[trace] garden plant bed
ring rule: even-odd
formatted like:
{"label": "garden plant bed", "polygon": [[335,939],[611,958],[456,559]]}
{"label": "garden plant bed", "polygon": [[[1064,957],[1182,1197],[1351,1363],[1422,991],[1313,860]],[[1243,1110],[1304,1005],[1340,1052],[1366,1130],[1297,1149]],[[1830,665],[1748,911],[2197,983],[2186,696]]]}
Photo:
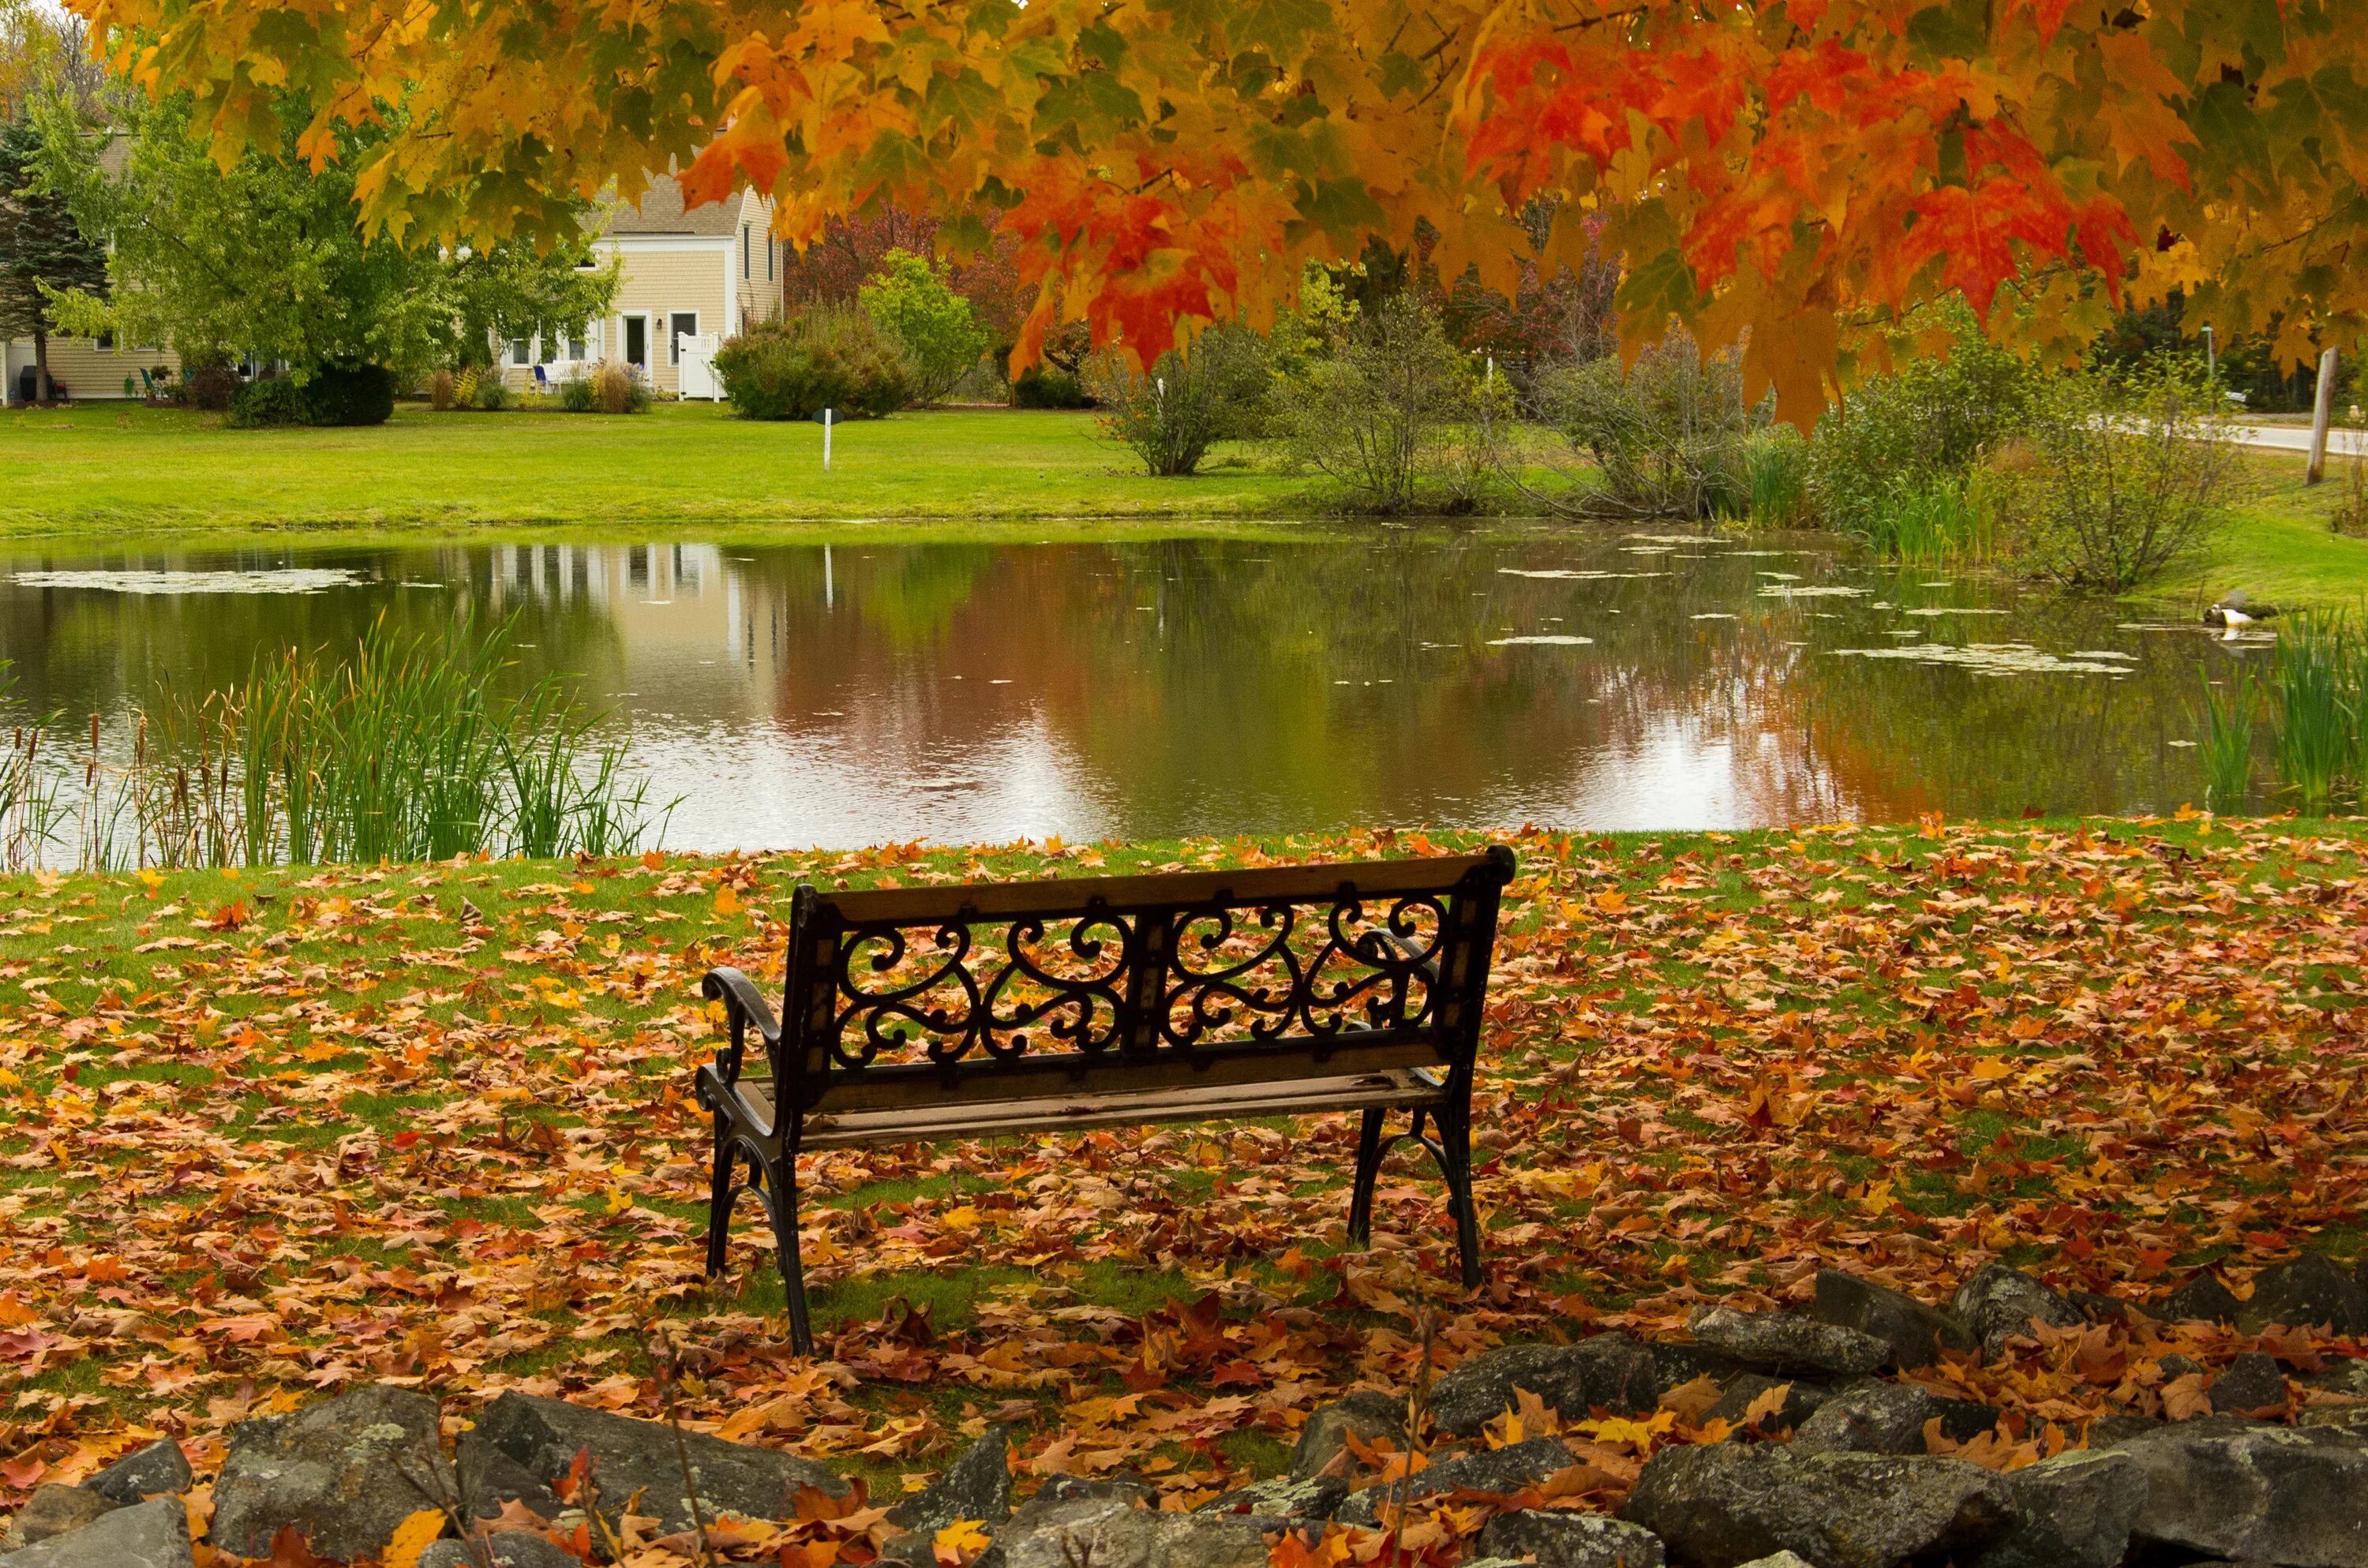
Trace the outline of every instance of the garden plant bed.
{"label": "garden plant bed", "polygon": [[[389,1378],[444,1400],[447,1432],[505,1390],[658,1418],[668,1363],[689,1426],[821,1461],[894,1501],[1001,1423],[1022,1494],[1058,1475],[1135,1475],[1182,1506],[1285,1471],[1311,1413],[1358,1387],[1406,1400],[1429,1335],[1441,1373],[1505,1340],[1683,1342],[1699,1307],[1805,1307],[1829,1267],[1941,1304],[1993,1260],[2100,1299],[2233,1318],[2225,1327],[2153,1325],[2096,1301],[2041,1340],[1911,1372],[1918,1390],[2002,1413],[1973,1457],[2004,1464],[2118,1433],[2100,1419],[2203,1414],[2214,1379],[2283,1371],[2290,1416],[2340,1412],[2347,1343],[2259,1322],[2191,1278],[2209,1267],[2237,1290],[2306,1250],[2353,1267],[2368,1154],[2362,1007],[2368,824],[2183,820],[1916,825],[1744,835],[1520,835],[1481,1056],[1475,1161],[1489,1281],[1475,1300],[1458,1290],[1431,1175],[1401,1155],[1383,1169],[1372,1252],[1342,1252],[1352,1120],[1145,1130],[813,1157],[806,1248],[822,1358],[792,1358],[768,1258],[740,1232],[728,1295],[700,1280],[706,1133],[689,1087],[714,1032],[696,977],[724,961],[776,983],[789,889],[802,878],[859,886],[1463,849],[1470,836],[1363,834],[1177,846],[1030,846],[705,859],[11,878],[0,920],[1,1508],[163,1434],[214,1475],[237,1422]],[[1554,1424],[1599,1479],[1557,1500],[1600,1510],[1636,1489],[1642,1466],[1736,1421],[1663,1350],[1653,1399],[1630,1415],[1518,1416],[1525,1441]],[[1451,1501],[1425,1514],[1429,1561],[1455,1562],[1490,1510]]]}

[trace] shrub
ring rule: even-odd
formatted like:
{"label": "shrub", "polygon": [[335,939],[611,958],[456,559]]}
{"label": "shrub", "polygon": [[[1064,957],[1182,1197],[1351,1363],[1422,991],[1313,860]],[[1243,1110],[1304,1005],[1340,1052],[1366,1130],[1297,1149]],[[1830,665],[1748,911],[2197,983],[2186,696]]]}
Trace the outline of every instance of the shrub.
{"label": "shrub", "polygon": [[368,364],[351,367],[327,366],[317,370],[304,387],[307,420],[312,425],[328,426],[358,426],[382,424],[392,416],[396,397],[393,373],[385,367]]}
{"label": "shrub", "polygon": [[604,359],[598,362],[586,381],[591,392],[591,408],[585,409],[613,415],[643,414],[649,408],[653,396],[651,386],[639,368],[622,360]]}
{"label": "shrub", "polygon": [[1024,369],[1012,384],[1012,405],[1022,408],[1076,409],[1094,405],[1079,376],[1042,363]]}
{"label": "shrub", "polygon": [[559,407],[564,412],[584,414],[595,412],[598,408],[598,389],[593,376],[588,373],[564,378],[558,384],[556,392]]}
{"label": "shrub", "polygon": [[501,411],[510,406],[514,400],[512,392],[499,369],[488,368],[476,374],[472,391],[471,405],[482,411]]}
{"label": "shrub", "polygon": [[1330,331],[1326,352],[1304,358],[1303,370],[1281,382],[1275,416],[1293,459],[1338,481],[1354,509],[1387,514],[1412,510],[1424,485],[1446,479],[1450,504],[1461,503],[1462,479],[1471,477],[1466,444],[1475,428],[1486,426],[1477,401],[1480,381],[1470,362],[1445,336],[1436,312],[1416,295],[1400,292]]}
{"label": "shrub", "polygon": [[447,411],[453,407],[456,398],[456,378],[450,369],[438,369],[429,377],[427,384],[427,397],[431,408],[438,412]]}
{"label": "shrub", "polygon": [[727,396],[743,416],[760,419],[806,419],[827,406],[842,417],[887,415],[908,402],[914,380],[905,347],[879,329],[867,312],[844,306],[819,305],[755,325],[722,345],[713,364]]}
{"label": "shrub", "polygon": [[1700,519],[1741,514],[1750,504],[1745,449],[1752,420],[1744,402],[1740,369],[1725,351],[1705,358],[1690,335],[1676,328],[1661,343],[1646,348],[1624,372],[1615,358],[1552,369],[1540,378],[1537,396],[1542,413],[1576,455],[1593,463],[1593,479],[1573,483],[1564,494],[1541,497],[1560,509],[1621,517]]}
{"label": "shrub", "polygon": [[1745,438],[1741,451],[1743,483],[1750,520],[1759,526],[1785,528],[1802,526],[1812,517],[1808,488],[1809,443],[1799,431],[1787,424],[1753,432]]}
{"label": "shrub", "polygon": [[2354,404],[2341,426],[2352,436],[2352,457],[2344,467],[2345,482],[2329,525],[2336,534],[2352,537],[2368,537],[2368,417],[2363,417],[2362,409]]}
{"label": "shrub", "polygon": [[1088,362],[1087,382],[1094,400],[1103,410],[1099,422],[1104,435],[1132,449],[1153,476],[1179,477],[1192,475],[1213,442],[1245,435],[1267,390],[1264,347],[1258,335],[1242,328],[1217,326],[1204,330],[1187,348],[1163,353],[1146,372],[1139,371],[1114,349],[1099,355]]}
{"label": "shrub", "polygon": [[1827,528],[1880,541],[1884,514],[1905,494],[1930,491],[1943,480],[1962,479],[2020,427],[2036,383],[2031,367],[1985,338],[1970,310],[1960,302],[1944,311],[1940,321],[1950,335],[1947,353],[1914,360],[1896,371],[1866,378],[1818,423],[1810,455],[1809,498]]}
{"label": "shrub", "polygon": [[230,410],[230,422],[235,426],[250,428],[286,426],[308,423],[307,403],[302,390],[289,377],[272,377],[245,383],[233,397]]}
{"label": "shrub", "polygon": [[975,366],[990,346],[990,335],[967,298],[954,292],[928,259],[899,247],[885,253],[879,270],[859,290],[860,301],[873,323],[902,347],[909,368],[911,402],[938,402]]}
{"label": "shrub", "polygon": [[2218,522],[2234,477],[2235,449],[2213,391],[2201,377],[2167,363],[2123,382],[2095,371],[2069,372],[2041,383],[2031,399],[2025,449],[1990,465],[1998,481],[1997,509],[2007,544],[2033,574],[2068,585],[2121,593],[2146,582],[2203,545]]}
{"label": "shrub", "polygon": [[184,365],[180,381],[175,391],[175,400],[199,410],[221,412],[229,410],[245,384],[234,367],[226,362],[215,360]]}

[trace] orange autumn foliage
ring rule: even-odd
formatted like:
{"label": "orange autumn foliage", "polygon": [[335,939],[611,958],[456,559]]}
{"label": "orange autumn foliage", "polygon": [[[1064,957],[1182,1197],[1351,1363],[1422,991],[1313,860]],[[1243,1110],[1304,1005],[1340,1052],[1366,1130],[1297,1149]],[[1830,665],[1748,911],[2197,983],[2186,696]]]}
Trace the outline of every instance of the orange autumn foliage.
{"label": "orange autumn foliage", "polygon": [[[977,245],[998,211],[1036,301],[1018,353],[1025,360],[1064,312],[1144,355],[1211,318],[1263,319],[1294,292],[1304,259],[1351,260],[1376,240],[1508,290],[1525,259],[1577,263],[1600,215],[1607,251],[1624,255],[1623,322],[1640,341],[1675,314],[1709,342],[1748,336],[1748,376],[1797,418],[1819,407],[1831,381],[1909,342],[1918,302],[1961,290],[2002,337],[2064,353],[2088,339],[2118,304],[2178,290],[2225,333],[2270,330],[2297,357],[2317,329],[2351,342],[2367,312],[2368,0],[2147,0],[2079,7],[2063,0],[1748,0],[1723,8],[1624,0],[486,0],[466,6],[377,0],[74,0],[147,86],[192,93],[222,153],[272,136],[284,86],[313,106],[305,144],[326,152],[337,124],[400,112],[401,131],[370,156],[359,187],[368,219],[396,232],[478,238],[564,222],[564,205],[679,162],[699,200],[752,183],[777,197],[784,235],[810,243],[832,219],[900,207],[942,216],[941,244]],[[1539,198],[1560,204],[1538,257],[1523,215]]]}

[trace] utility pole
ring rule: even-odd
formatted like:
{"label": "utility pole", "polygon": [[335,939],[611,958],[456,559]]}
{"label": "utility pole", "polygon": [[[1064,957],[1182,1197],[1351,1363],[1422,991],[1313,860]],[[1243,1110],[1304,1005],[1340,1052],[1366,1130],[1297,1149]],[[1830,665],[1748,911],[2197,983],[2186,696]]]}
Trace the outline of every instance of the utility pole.
{"label": "utility pole", "polygon": [[2324,480],[2337,366],[2337,349],[2331,346],[2324,349],[2319,365],[2312,431],[2305,481],[2306,485],[2317,485]]}

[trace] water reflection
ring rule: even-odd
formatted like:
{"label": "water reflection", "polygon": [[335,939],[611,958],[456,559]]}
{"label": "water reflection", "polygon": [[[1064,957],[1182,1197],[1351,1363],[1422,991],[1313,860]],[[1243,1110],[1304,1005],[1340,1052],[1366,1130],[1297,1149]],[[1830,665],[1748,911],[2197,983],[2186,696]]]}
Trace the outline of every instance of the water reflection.
{"label": "water reflection", "polygon": [[[561,670],[626,725],[656,797],[683,797],[668,841],[700,847],[1306,831],[1363,822],[1635,827],[1728,826],[1913,813],[2165,810],[2200,795],[2194,711],[2201,679],[2255,649],[2125,624],[2113,607],[2021,597],[2006,585],[1880,574],[1815,540],[1725,544],[1681,539],[1428,535],[1395,530],[1365,542],[718,547],[698,541],[17,555],[0,562],[0,653],[14,663],[22,704],[74,728],[97,711],[119,745],[134,710],[235,679],[262,647],[351,642],[375,615],[424,628],[473,613],[515,614],[519,678]],[[1939,661],[1896,656],[1926,644],[1951,650]]]}

